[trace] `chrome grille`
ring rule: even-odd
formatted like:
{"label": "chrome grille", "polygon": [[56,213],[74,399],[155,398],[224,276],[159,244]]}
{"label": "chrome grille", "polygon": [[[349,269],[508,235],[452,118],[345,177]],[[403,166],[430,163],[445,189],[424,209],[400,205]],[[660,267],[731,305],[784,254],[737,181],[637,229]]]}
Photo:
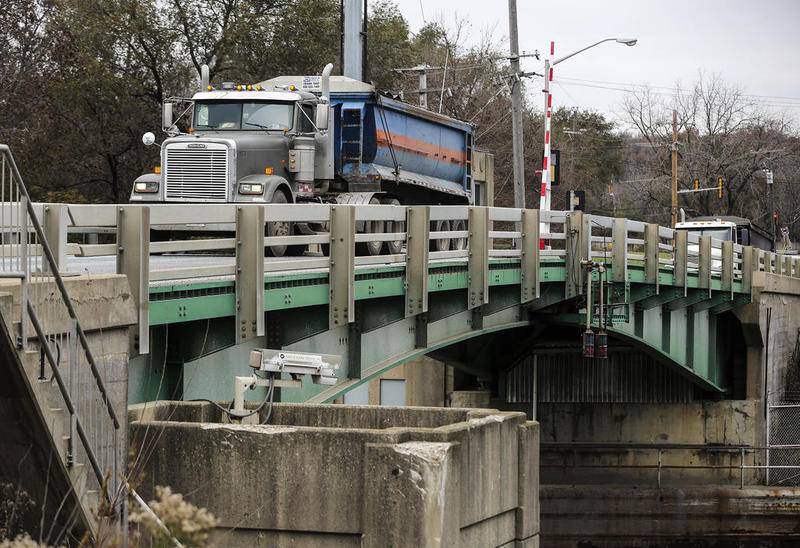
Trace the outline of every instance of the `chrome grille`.
{"label": "chrome grille", "polygon": [[221,148],[210,148],[214,145],[209,144],[207,149],[196,149],[179,146],[168,147],[166,153],[165,178],[166,200],[199,201],[226,201],[228,193],[228,159],[227,148],[223,145],[215,145]]}

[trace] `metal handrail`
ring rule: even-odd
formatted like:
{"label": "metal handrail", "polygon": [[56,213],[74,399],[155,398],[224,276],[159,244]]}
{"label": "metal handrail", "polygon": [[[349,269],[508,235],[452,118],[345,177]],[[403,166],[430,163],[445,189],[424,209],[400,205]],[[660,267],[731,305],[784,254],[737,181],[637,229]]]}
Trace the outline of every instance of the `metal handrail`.
{"label": "metal handrail", "polygon": [[[47,263],[49,276],[53,278],[74,327],[93,377],[114,429],[112,449],[113,455],[113,478],[114,492],[117,488],[117,434],[120,424],[101,376],[84,331],[81,326],[68,292],[59,271],[57,262],[47,240],[32,203],[28,192],[10,149],[7,145],[0,144],[0,153],[9,162],[12,178],[11,184],[16,183],[18,198],[25,201],[25,215],[29,217]],[[87,457],[100,485],[104,485],[105,481],[104,475],[84,428],[76,407],[58,369],[58,365],[32,302],[28,299],[21,307],[26,310],[45,354],[62,397],[71,416],[75,421],[76,429]],[[26,268],[25,281],[30,281],[30,271]],[[103,489],[103,494],[109,501],[113,498]],[[23,293],[23,301],[28,296]],[[27,245],[27,239],[23,245]]]}

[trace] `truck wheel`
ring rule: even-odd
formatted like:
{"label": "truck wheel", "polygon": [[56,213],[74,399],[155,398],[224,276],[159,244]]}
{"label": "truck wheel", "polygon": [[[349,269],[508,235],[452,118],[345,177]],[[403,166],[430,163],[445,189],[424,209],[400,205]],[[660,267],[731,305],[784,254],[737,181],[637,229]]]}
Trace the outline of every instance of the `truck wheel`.
{"label": "truck wheel", "polygon": [[[448,251],[450,248],[450,238],[434,239],[430,241],[430,251]],[[450,230],[450,223],[446,220],[441,220],[437,221],[432,221],[430,229],[431,232],[446,232]]]}
{"label": "truck wheel", "polygon": [[[373,256],[380,255],[383,247],[383,241],[373,241],[371,242],[362,242],[358,244],[356,250],[357,255],[366,255]],[[363,233],[371,233],[376,234],[385,232],[385,225],[384,221],[364,221]],[[381,204],[378,198],[373,196],[370,200],[369,204]]]}
{"label": "truck wheel", "polygon": [[[390,233],[399,232],[405,232],[406,228],[406,224],[405,221],[386,221],[386,232]],[[388,254],[398,254],[402,253],[404,241],[402,240],[386,242]],[[386,205],[401,206],[399,200],[393,198],[382,200],[382,204]]]}
{"label": "truck wheel", "polygon": [[[283,236],[290,236],[292,233],[292,226],[290,222],[271,222],[266,224],[266,237]],[[283,257],[286,253],[289,246],[285,245],[271,246],[266,248],[266,255],[274,257]],[[277,190],[273,195],[271,203],[276,204],[286,204],[288,201],[284,193]]]}

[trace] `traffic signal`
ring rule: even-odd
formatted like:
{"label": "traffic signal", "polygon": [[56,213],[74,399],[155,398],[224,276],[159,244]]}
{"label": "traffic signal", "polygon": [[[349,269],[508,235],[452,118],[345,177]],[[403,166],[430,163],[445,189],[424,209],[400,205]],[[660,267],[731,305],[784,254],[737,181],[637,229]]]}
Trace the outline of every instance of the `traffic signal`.
{"label": "traffic signal", "polygon": [[693,189],[696,191],[698,191],[700,187],[700,183],[698,178],[695,178],[693,181]]}
{"label": "traffic signal", "polygon": [[722,199],[723,197],[723,184],[724,180],[722,176],[718,177],[718,198]]}
{"label": "traffic signal", "polygon": [[[560,150],[556,149],[551,149],[550,155],[549,166],[549,170],[550,186],[557,186],[560,182]],[[541,175],[542,171],[540,170],[536,170],[537,175]]]}

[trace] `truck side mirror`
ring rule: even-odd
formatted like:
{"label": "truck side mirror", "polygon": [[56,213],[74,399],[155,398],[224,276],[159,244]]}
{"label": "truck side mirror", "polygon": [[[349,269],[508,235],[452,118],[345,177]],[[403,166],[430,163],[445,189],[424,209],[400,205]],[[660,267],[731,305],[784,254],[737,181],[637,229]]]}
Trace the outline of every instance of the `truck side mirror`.
{"label": "truck side mirror", "polygon": [[320,130],[327,130],[329,122],[329,105],[326,101],[325,103],[321,103],[316,105],[316,118],[315,123],[316,127]]}
{"label": "truck side mirror", "polygon": [[173,103],[163,102],[162,117],[162,127],[164,131],[168,131],[173,125]]}

